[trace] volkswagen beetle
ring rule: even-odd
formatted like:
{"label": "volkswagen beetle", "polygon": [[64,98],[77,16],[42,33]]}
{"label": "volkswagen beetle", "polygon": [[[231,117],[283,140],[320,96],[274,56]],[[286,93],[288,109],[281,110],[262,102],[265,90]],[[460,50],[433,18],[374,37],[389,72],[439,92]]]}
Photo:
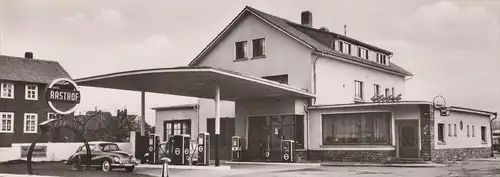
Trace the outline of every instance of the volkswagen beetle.
{"label": "volkswagen beetle", "polygon": [[86,146],[84,145],[80,146],[74,154],[68,158],[68,159],[65,163],[72,166],[73,170],[80,170],[81,166],[85,166],[89,165],[96,168],[100,169],[105,172],[110,171],[115,168],[124,168],[128,172],[132,172],[137,165],[137,161],[135,157],[131,154],[122,151],[117,144],[109,142],[89,142],[89,146],[91,151],[91,160],[89,163],[88,160]]}

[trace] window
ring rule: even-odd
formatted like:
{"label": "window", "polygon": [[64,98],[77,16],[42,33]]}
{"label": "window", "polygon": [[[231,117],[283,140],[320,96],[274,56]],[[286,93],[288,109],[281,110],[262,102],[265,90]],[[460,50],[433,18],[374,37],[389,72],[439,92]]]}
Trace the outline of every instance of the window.
{"label": "window", "polygon": [[444,128],[444,124],[440,123],[438,125],[438,142],[442,142],[441,143],[445,142],[444,139],[444,135],[445,131]]}
{"label": "window", "polygon": [[385,95],[386,97],[390,95],[390,91],[387,87],[385,90]]}
{"label": "window", "polygon": [[288,75],[275,75],[277,76],[272,76],[263,77],[261,78],[269,80],[284,84],[288,84]]}
{"label": "window", "polygon": [[486,127],[485,126],[481,126],[481,139],[483,143],[484,143],[488,142],[486,140]]}
{"label": "window", "polygon": [[117,144],[101,144],[100,147],[101,145],[100,149],[101,147],[102,151],[106,152],[111,151],[120,151],[120,149]]}
{"label": "window", "polygon": [[25,91],[26,89],[25,98],[27,100],[38,100],[38,89],[37,85],[26,85]]}
{"label": "window", "polygon": [[378,63],[386,65],[387,64],[386,61],[386,55],[379,53],[377,55],[377,61]]}
{"label": "window", "polygon": [[253,50],[253,58],[265,57],[265,39],[263,38],[259,38],[261,39],[256,39],[252,40]]}
{"label": "window", "polygon": [[359,81],[355,81],[355,93],[354,97],[357,99],[363,99],[363,82]]}
{"label": "window", "polygon": [[36,114],[31,113],[28,113],[24,114],[24,133],[37,133],[37,121],[38,115]]}
{"label": "window", "polygon": [[358,57],[365,59],[368,59],[368,50],[364,48],[360,47],[358,49]]}
{"label": "window", "polygon": [[473,124],[472,127],[472,137],[475,137],[475,129]]}
{"label": "window", "polygon": [[374,95],[380,95],[380,85],[374,84]]}
{"label": "window", "polygon": [[470,132],[469,125],[467,125],[467,137],[470,137]]}
{"label": "window", "polygon": [[1,92],[0,97],[3,98],[9,98],[13,99],[14,97],[14,84],[10,83],[1,83],[1,90],[0,90]]}
{"label": "window", "polygon": [[13,133],[14,121],[14,113],[12,113],[0,112],[0,132],[5,133]]}
{"label": "window", "polygon": [[323,145],[348,144],[391,144],[391,113],[354,113],[352,114],[339,114],[323,115],[322,118],[323,127],[322,131],[323,135]]}
{"label": "window", "polygon": [[248,58],[247,55],[248,51],[247,53],[247,43],[246,41],[242,41],[240,42],[236,42],[235,44],[236,50],[235,54],[236,52],[236,60],[244,60]]}
{"label": "window", "polygon": [[395,96],[396,95],[395,90],[394,86],[393,88],[392,86],[392,95]]}
{"label": "window", "polygon": [[350,55],[351,53],[351,44],[343,41],[339,41],[339,51],[343,53],[348,54]]}
{"label": "window", "polygon": [[57,119],[62,117],[62,115],[54,113],[48,113],[47,118],[48,119]]}
{"label": "window", "polygon": [[452,134],[452,129],[451,124],[448,124],[448,132],[449,130],[448,136],[450,136],[451,138]]}
{"label": "window", "polygon": [[457,126],[458,125],[454,124],[454,135],[456,138],[457,134]]}
{"label": "window", "polygon": [[190,120],[173,120],[171,121],[164,121],[164,135],[163,139],[164,141],[168,141],[168,137],[169,138],[174,135],[185,134],[191,135],[191,133],[190,128],[191,124]]}

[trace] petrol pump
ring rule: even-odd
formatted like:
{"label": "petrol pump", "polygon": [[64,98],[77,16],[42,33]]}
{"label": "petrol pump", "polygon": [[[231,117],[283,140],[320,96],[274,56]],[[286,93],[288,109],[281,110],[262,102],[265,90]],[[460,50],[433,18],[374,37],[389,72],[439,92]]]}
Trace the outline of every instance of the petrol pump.
{"label": "petrol pump", "polygon": [[148,154],[147,161],[149,164],[153,164],[160,163],[158,158],[159,156],[158,150],[159,140],[159,136],[151,135],[149,135],[149,139]]}
{"label": "petrol pump", "polygon": [[232,139],[232,161],[239,161],[243,158],[241,158],[242,145],[242,141],[241,137],[237,136],[233,136]]}
{"label": "petrol pump", "polygon": [[187,165],[189,164],[190,142],[190,135],[185,134],[182,134],[178,135],[174,135],[173,138],[173,152],[172,157],[171,164],[176,165]]}
{"label": "petrol pump", "polygon": [[295,148],[295,144],[294,140],[282,140],[281,145],[282,152],[281,154],[281,158],[282,162],[286,162],[290,163],[295,162],[294,156]]}
{"label": "petrol pump", "polygon": [[198,156],[198,163],[196,164],[200,165],[209,166],[210,158],[210,137],[209,133],[204,132],[200,132],[198,135],[198,140],[197,144],[198,144],[197,150]]}

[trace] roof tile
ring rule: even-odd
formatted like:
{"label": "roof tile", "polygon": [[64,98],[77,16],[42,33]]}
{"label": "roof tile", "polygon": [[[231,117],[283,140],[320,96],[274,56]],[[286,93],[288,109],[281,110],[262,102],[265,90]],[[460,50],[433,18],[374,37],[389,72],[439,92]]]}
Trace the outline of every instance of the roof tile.
{"label": "roof tile", "polygon": [[25,82],[38,83],[49,83],[58,78],[71,78],[70,76],[58,62],[52,61],[43,60],[35,59],[31,59],[9,56],[0,55],[0,80],[21,81]]}

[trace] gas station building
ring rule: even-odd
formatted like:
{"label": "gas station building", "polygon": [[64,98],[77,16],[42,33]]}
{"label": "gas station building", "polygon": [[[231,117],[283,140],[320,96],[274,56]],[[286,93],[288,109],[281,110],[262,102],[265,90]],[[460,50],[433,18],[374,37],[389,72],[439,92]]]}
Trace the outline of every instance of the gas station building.
{"label": "gas station building", "polygon": [[[155,108],[157,115],[172,115],[161,122],[156,131],[164,137],[168,134],[176,134],[175,122],[168,122],[178,119],[188,119],[190,131],[179,131],[194,136],[199,132],[212,132],[221,135],[220,117],[234,121],[234,135],[242,138],[242,161],[282,161],[281,140],[291,140],[295,141],[294,160],[384,161],[394,159],[417,159],[425,161],[451,160],[461,158],[487,157],[491,155],[491,121],[496,117],[496,113],[468,108],[456,107],[443,103],[437,104],[430,98],[425,101],[405,100],[405,82],[414,75],[396,64],[392,52],[328,30],[314,28],[312,24],[312,13],[308,11],[300,13],[301,23],[296,23],[246,6],[235,18],[187,67],[161,68],[120,72],[77,79],[78,85],[185,96],[202,98],[198,104],[166,108]],[[197,111],[193,113],[179,113],[188,110]],[[230,140],[227,136],[219,142]],[[214,111],[201,111],[208,108]],[[210,123],[211,117],[214,122],[214,126]]]}

